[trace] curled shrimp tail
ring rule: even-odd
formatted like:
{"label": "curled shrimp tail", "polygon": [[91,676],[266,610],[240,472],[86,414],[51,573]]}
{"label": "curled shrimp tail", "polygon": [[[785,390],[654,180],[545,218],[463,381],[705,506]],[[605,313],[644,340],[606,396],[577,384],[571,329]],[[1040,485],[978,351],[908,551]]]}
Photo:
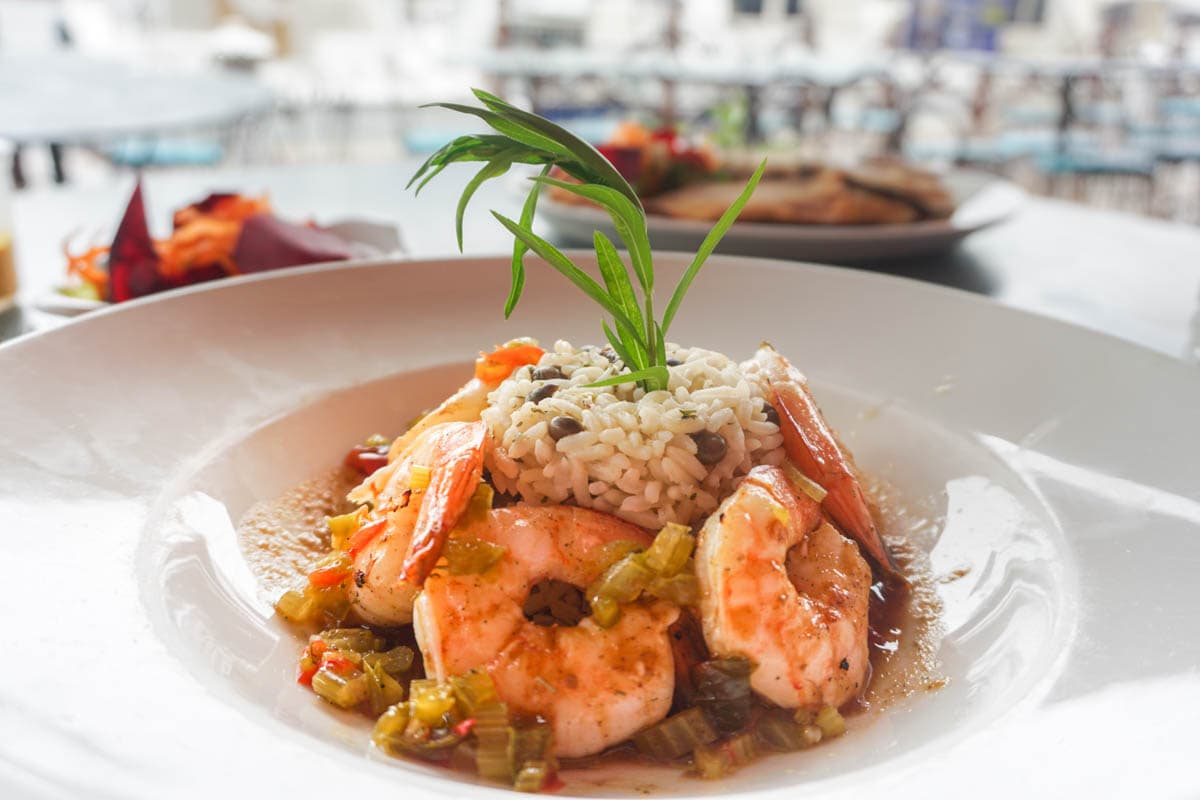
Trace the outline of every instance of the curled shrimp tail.
{"label": "curled shrimp tail", "polygon": [[430,480],[422,501],[402,569],[402,578],[416,586],[421,586],[440,558],[445,543],[451,531],[461,519],[482,476],[485,449],[488,439],[484,422],[469,423],[447,423],[440,428],[431,455]]}
{"label": "curled shrimp tail", "polygon": [[857,541],[871,559],[891,578],[904,579],[877,528],[851,458],[840,445],[807,387],[805,377],[772,349],[763,346],[753,359],[763,372],[772,392],[774,405],[780,416],[780,425],[787,457],[805,476],[819,484],[827,493],[821,505],[823,510],[848,534]]}

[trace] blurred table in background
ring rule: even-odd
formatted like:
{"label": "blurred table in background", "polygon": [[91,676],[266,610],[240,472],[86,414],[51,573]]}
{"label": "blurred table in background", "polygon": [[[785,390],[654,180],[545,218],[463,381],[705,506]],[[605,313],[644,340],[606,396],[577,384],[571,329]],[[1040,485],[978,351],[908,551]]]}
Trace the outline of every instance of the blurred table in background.
{"label": "blurred table in background", "polygon": [[[18,146],[111,145],[131,136],[154,137],[208,130],[223,130],[272,107],[272,93],[254,80],[211,71],[188,73],[163,72],[60,52],[35,55],[0,55],[0,137]],[[62,166],[56,154],[56,181],[63,182]],[[20,173],[19,161],[14,163],[14,173]]]}
{"label": "blurred table in background", "polygon": [[[877,263],[861,267],[984,294],[1008,305],[1056,317],[1136,342],[1174,357],[1196,358],[1200,323],[1200,229],[1093,209],[1053,200],[1033,199],[1012,221],[970,236],[959,248],[943,256],[908,262]],[[474,171],[470,165],[455,165],[416,197],[402,188],[420,161],[398,163],[247,168],[224,171],[162,171],[146,176],[145,189],[152,230],[165,235],[173,209],[217,190],[268,192],[278,213],[289,219],[325,222],[357,216],[397,224],[411,258],[456,254],[452,212],[463,184]],[[101,231],[98,241],[107,242],[133,187],[129,178],[92,188],[46,188],[20,194],[14,203],[16,251],[21,286],[18,309],[0,317],[0,339],[58,321],[32,310],[32,302],[62,279],[65,269],[61,252],[63,238],[80,231]],[[474,197],[466,221],[466,253],[507,253],[512,241],[487,213],[490,208],[516,216],[522,200],[512,180],[487,182]]]}

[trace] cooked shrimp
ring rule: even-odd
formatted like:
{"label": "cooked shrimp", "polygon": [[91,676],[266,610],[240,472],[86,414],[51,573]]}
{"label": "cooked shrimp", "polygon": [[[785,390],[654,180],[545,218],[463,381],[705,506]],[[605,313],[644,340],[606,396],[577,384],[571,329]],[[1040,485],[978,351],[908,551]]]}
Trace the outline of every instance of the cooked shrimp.
{"label": "cooked shrimp", "polygon": [[875,525],[869,506],[857,476],[857,470],[849,453],[841,446],[808,390],[805,376],[770,346],[763,345],[743,368],[749,371],[758,371],[765,379],[772,393],[773,403],[779,413],[781,430],[788,459],[807,477],[817,483],[828,493],[821,506],[843,530],[857,541],[877,564],[893,577],[900,577],[900,573]]}
{"label": "cooked shrimp", "polygon": [[752,690],[774,703],[787,708],[840,706],[857,695],[868,678],[868,614],[871,573],[857,546],[824,522],[816,501],[793,489],[780,467],[756,466],[704,525],[698,537],[696,567],[701,589],[700,609],[706,641],[715,656],[745,656],[757,665],[750,676]]}
{"label": "cooked shrimp", "polygon": [[604,568],[604,545],[628,539],[645,546],[651,538],[641,529],[603,513],[573,506],[498,508],[462,533],[506,547],[505,555],[485,574],[456,576],[440,569],[429,576],[414,606],[414,626],[428,674],[442,680],[480,666],[488,671],[502,700],[519,713],[541,715],[552,724],[556,754],[569,758],[596,753],[666,716],[675,690],[671,646],[667,630],[680,613],[674,605],[661,601],[627,606],[615,626],[605,630],[586,617],[575,626],[544,626],[526,619],[522,609],[532,586],[550,578],[583,588]]}
{"label": "cooked shrimp", "polygon": [[[483,461],[488,437],[483,422],[449,422],[424,429],[396,459],[373,474],[350,494],[352,501],[373,503],[373,517],[387,517],[380,534],[355,555],[351,602],[360,616],[369,623],[389,625],[411,622],[412,602],[422,581],[437,560],[449,531],[459,522],[482,475]],[[418,464],[430,469],[428,487],[414,491],[411,485],[412,468]]]}

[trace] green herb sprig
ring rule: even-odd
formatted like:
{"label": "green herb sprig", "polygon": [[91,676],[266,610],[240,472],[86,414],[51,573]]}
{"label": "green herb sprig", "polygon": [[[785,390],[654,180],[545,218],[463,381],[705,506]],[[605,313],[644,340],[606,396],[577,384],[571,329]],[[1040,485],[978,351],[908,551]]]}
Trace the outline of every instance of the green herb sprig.
{"label": "green herb sprig", "polygon": [[[655,274],[644,209],[635,190],[599,151],[567,130],[545,118],[516,107],[487,92],[476,89],[472,92],[484,107],[441,102],[429,105],[479,117],[496,133],[459,136],[431,155],[408,182],[419,192],[450,163],[484,161],[484,165],[466,185],[457,205],[455,224],[459,249],[463,247],[463,218],[471,197],[484,182],[505,175],[514,164],[544,165],[527,196],[518,222],[494,211],[493,215],[514,236],[511,288],[503,310],[507,319],[518,304],[525,282],[524,255],[531,250],[595,301],[612,319],[602,319],[602,328],[608,341],[630,372],[595,383],[599,386],[638,381],[647,392],[668,387],[665,336],[698,272],[741,212],[763,174],[767,162],[763,161],[738,197],[713,226],[674,289],[660,323],[654,314]],[[564,253],[531,230],[540,191],[545,186],[554,186],[596,203],[608,213],[627,253],[634,278],[611,240],[600,231],[594,232],[594,247],[603,285],[573,263]],[[551,168],[557,167],[580,183],[568,182],[549,177]]]}

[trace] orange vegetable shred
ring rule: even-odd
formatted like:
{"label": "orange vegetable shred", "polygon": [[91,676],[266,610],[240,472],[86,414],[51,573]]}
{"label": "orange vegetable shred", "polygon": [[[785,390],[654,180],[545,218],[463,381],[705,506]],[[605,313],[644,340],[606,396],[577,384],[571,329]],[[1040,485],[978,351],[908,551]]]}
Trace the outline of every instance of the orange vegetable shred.
{"label": "orange vegetable shred", "polygon": [[497,383],[507,378],[518,368],[522,366],[536,364],[546,352],[535,345],[499,346],[489,354],[480,353],[480,358],[476,361],[475,376],[486,383]]}

